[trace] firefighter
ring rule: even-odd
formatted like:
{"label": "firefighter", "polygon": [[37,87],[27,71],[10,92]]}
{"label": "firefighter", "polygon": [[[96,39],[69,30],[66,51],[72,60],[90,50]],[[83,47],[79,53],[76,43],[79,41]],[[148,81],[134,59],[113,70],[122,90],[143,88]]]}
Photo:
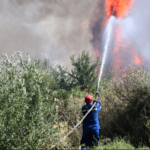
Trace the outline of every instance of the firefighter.
{"label": "firefighter", "polygon": [[[81,141],[81,150],[86,150],[87,148],[85,147],[93,148],[94,146],[98,146],[100,141],[100,126],[98,118],[98,114],[101,109],[102,105],[99,99],[97,97],[97,100],[94,100],[94,102],[96,102],[95,106],[92,108],[91,112],[87,115],[83,121],[83,133]],[[85,104],[82,108],[83,117],[93,105],[93,98],[92,95],[88,94],[85,98],[86,106]]]}

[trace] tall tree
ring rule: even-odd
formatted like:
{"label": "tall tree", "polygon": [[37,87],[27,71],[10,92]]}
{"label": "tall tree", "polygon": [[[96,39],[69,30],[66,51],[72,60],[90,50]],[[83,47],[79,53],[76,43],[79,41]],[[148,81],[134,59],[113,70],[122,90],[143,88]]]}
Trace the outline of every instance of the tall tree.
{"label": "tall tree", "polygon": [[88,52],[83,51],[81,55],[81,57],[80,55],[76,61],[73,54],[72,58],[71,56],[70,58],[72,62],[72,64],[74,67],[75,68],[70,71],[72,72],[68,74],[74,79],[74,80],[76,84],[76,85],[80,85],[81,86],[81,90],[83,90],[94,84],[97,77],[97,73],[96,75],[95,70],[98,64],[98,62],[93,63],[90,61],[90,57]]}

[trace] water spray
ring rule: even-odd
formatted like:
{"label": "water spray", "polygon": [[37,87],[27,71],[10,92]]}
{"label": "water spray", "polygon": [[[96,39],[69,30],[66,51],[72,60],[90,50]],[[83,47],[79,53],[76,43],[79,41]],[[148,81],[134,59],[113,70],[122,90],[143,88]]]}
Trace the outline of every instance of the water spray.
{"label": "water spray", "polygon": [[[107,38],[106,43],[104,49],[104,54],[103,56],[102,63],[100,71],[98,83],[97,90],[95,97],[96,100],[99,96],[99,89],[100,85],[99,85],[101,78],[104,66],[106,59],[106,57],[108,49],[109,44],[111,37],[113,25],[115,18],[114,14],[110,19],[107,27]],[[56,144],[51,147],[51,149],[55,147],[59,144],[67,137],[74,131],[85,118],[90,112],[95,105],[96,103],[95,101],[94,104],[90,109],[85,115],[82,119],[69,133]]]}
{"label": "water spray", "polygon": [[97,86],[97,90],[96,94],[98,94],[99,93],[100,83],[103,71],[106,60],[107,52],[108,52],[109,44],[111,38],[114,21],[116,20],[116,18],[114,14],[112,17],[111,15],[110,21],[109,19],[108,25],[106,29],[107,38],[106,43],[104,47],[104,51],[102,59],[102,63],[99,75],[98,85]]}

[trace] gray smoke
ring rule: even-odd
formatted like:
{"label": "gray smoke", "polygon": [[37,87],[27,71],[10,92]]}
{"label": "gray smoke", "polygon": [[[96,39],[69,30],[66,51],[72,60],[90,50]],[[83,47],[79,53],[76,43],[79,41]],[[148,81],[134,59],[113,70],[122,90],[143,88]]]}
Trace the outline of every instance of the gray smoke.
{"label": "gray smoke", "polygon": [[23,58],[29,52],[32,59],[38,56],[46,58],[55,66],[56,64],[60,64],[69,68],[71,67],[70,60],[69,56],[76,54],[77,56],[84,50],[89,51],[91,56],[93,60],[95,59],[94,54],[94,49],[92,43],[89,41],[92,37],[92,33],[90,29],[90,23],[95,7],[96,9],[97,1],[89,0],[28,0],[0,0],[0,34],[1,32],[0,41],[0,55],[1,57],[3,52],[8,54],[9,57],[13,53],[18,50],[23,52]]}

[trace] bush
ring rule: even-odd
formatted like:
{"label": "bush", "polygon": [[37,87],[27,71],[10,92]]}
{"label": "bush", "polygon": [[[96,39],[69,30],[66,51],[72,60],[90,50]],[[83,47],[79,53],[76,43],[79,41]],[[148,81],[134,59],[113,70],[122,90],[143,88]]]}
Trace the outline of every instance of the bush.
{"label": "bush", "polygon": [[[37,149],[40,142],[41,143],[45,143],[48,141],[44,139],[48,137],[52,139],[54,134],[58,131],[58,127],[55,131],[51,130],[51,127],[54,121],[58,120],[57,111],[55,108],[55,102],[50,98],[53,92],[50,88],[50,84],[52,87],[53,80],[50,75],[49,78],[51,80],[47,80],[48,76],[45,76],[45,72],[41,73],[35,68],[36,64],[36,60],[32,63],[34,64],[30,64],[29,55],[27,55],[25,60],[22,60],[21,56],[18,51],[9,58],[6,54],[2,56],[4,58],[0,64],[0,96],[1,94],[0,103],[1,103],[0,108],[0,129],[1,127],[0,134],[1,139],[0,142],[0,149]],[[51,114],[50,120],[46,120],[44,123],[44,117],[49,115]]]}
{"label": "bush", "polygon": [[127,142],[123,139],[117,137],[115,138],[114,138],[113,142],[108,143],[106,146],[107,147],[103,149],[134,149],[136,148],[129,143],[131,142]]}
{"label": "bush", "polygon": [[74,56],[70,57],[73,67],[73,68],[70,73],[67,68],[66,70],[63,66],[58,65],[56,69],[53,69],[53,75],[55,79],[57,84],[58,84],[60,89],[64,89],[69,91],[77,86],[79,87],[80,85],[80,89],[83,90],[87,89],[89,93],[90,92],[93,92],[93,88],[95,92],[97,82],[96,81],[96,80],[98,76],[95,72],[95,70],[99,62],[91,63],[90,59],[89,54],[88,52],[83,51],[81,55],[82,56],[79,56],[77,60],[75,60]]}
{"label": "bush", "polygon": [[149,101],[150,97],[150,92],[149,88],[150,82],[150,76],[149,72],[144,72],[144,68],[139,69],[135,67],[128,67],[127,72],[126,70],[127,76],[125,77],[119,77],[110,82],[109,87],[105,92],[104,95],[105,102],[107,99],[107,104],[102,106],[109,108],[108,109],[107,114],[107,121],[106,125],[107,131],[109,128],[109,135],[113,135],[115,133],[120,136],[125,136],[130,135],[130,141],[136,148],[142,137],[142,141],[145,145],[150,146],[148,134],[147,136],[145,132],[150,133],[150,131],[146,126],[146,124],[150,115],[149,108],[150,110],[150,105]]}
{"label": "bush", "polygon": [[71,90],[72,87],[74,87],[75,81],[74,80],[69,74],[68,70],[63,67],[59,65],[58,64],[57,68],[52,70],[52,73],[59,88],[60,89],[69,90],[67,91]]}
{"label": "bush", "polygon": [[80,88],[82,87],[78,86],[76,88],[72,88],[71,91],[72,96],[75,97],[79,97],[77,98],[84,97],[85,97],[86,93],[85,91],[81,91]]}
{"label": "bush", "polygon": [[80,55],[76,61],[73,55],[71,58],[70,58],[72,62],[72,64],[74,67],[75,68],[70,71],[72,72],[68,74],[75,80],[75,84],[79,86],[81,86],[81,90],[88,89],[90,89],[94,84],[97,78],[97,75],[95,74],[95,70],[98,64],[98,62],[96,62],[92,64],[91,63],[90,59],[89,54],[88,52],[83,51],[81,55],[81,57]]}

